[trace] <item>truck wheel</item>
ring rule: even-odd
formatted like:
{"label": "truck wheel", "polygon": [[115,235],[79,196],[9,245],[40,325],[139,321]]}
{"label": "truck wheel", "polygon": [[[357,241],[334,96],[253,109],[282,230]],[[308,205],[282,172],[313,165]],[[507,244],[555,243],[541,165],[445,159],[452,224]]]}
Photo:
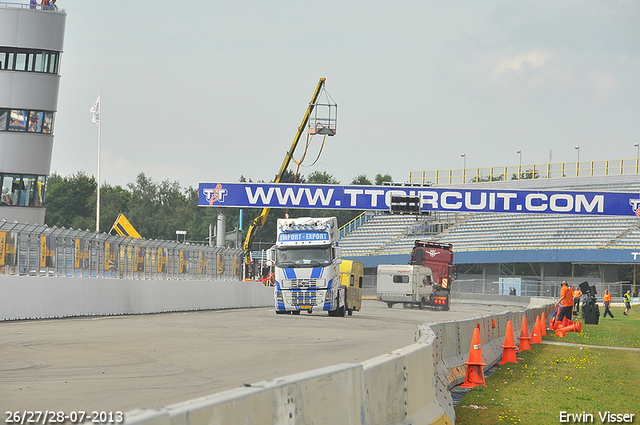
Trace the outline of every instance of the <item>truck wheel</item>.
{"label": "truck wheel", "polygon": [[286,311],[282,311],[276,310],[275,313],[281,315],[279,314],[284,314],[288,313]]}
{"label": "truck wheel", "polygon": [[387,302],[387,306],[388,308],[392,308],[393,307],[393,303],[391,302]]}
{"label": "truck wheel", "polygon": [[424,297],[422,298],[421,299],[419,305],[419,309],[422,310],[424,310],[425,306],[425,301]]}
{"label": "truck wheel", "polygon": [[337,312],[337,316],[340,317],[345,317],[346,306],[342,305],[344,306],[338,308]]}
{"label": "truck wheel", "polygon": [[354,310],[353,309],[349,309],[348,311],[348,315],[351,316],[352,316]]}
{"label": "truck wheel", "polygon": [[449,299],[447,299],[446,303],[442,306],[442,310],[445,311],[449,311],[450,309]]}

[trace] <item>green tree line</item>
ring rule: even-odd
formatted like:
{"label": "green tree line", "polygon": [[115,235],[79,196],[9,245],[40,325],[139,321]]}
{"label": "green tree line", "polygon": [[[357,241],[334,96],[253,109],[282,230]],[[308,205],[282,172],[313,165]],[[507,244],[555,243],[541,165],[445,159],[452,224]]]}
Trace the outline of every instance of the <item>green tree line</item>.
{"label": "green tree line", "polygon": [[[198,188],[182,188],[178,182],[163,181],[156,182],[141,172],[133,183],[128,183],[125,187],[102,184],[100,191],[100,232],[109,232],[120,212],[125,215],[142,237],[150,239],[175,240],[177,230],[186,230],[188,241],[206,243],[209,233],[209,225],[216,226],[219,209],[211,207],[198,207]],[[48,178],[47,185],[45,225],[87,230],[96,230],[97,183],[95,178],[80,170],[77,174],[63,177],[55,173]],[[276,219],[286,216],[293,217],[313,216],[317,217],[336,216],[341,227],[363,211],[335,210],[271,209],[265,225],[257,232],[255,243],[273,244],[276,236]],[[323,184],[341,184],[333,176],[325,172],[315,171],[306,176],[300,175],[294,180],[298,183]],[[389,174],[377,174],[373,182],[362,173],[351,180],[351,185],[379,185],[393,180]],[[229,232],[239,226],[240,208],[227,207],[226,212],[226,227]],[[243,239],[250,224],[262,211],[258,208],[244,208],[242,216]],[[293,184],[295,175],[288,169],[280,182]],[[238,181],[252,181],[241,176]]]}

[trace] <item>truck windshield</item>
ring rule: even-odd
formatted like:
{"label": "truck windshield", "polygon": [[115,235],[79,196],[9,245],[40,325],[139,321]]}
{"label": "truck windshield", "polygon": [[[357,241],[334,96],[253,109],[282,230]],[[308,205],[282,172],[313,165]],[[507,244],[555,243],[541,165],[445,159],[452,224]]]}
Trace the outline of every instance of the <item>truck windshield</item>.
{"label": "truck windshield", "polygon": [[325,267],[332,262],[330,246],[325,246],[323,247],[304,247],[306,248],[299,247],[284,249],[280,248],[276,250],[276,266],[282,268],[303,267]]}

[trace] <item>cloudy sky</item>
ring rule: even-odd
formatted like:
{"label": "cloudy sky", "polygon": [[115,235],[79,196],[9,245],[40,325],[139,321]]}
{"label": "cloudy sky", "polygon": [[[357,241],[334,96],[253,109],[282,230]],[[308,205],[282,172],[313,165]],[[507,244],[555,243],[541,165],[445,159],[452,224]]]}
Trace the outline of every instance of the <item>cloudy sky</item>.
{"label": "cloudy sky", "polygon": [[[183,188],[204,181],[234,182],[242,175],[253,180],[272,180],[289,148],[320,77],[326,78],[326,89],[338,105],[338,134],[328,140],[316,166],[302,168],[302,174],[325,170],[346,185],[358,174],[390,173],[395,181],[408,181],[409,171],[462,168],[464,152],[468,167],[518,165],[520,149],[523,164],[575,161],[579,144],[581,161],[635,158],[640,135],[640,4],[637,0],[584,1],[376,1],[194,1],[190,2],[57,0],[68,15],[51,171],[65,176],[82,170],[95,176],[97,129],[88,110],[102,91],[102,183],[126,185],[142,172],[155,181],[178,181]],[[312,139],[308,156],[314,160],[320,149],[321,138]]]}

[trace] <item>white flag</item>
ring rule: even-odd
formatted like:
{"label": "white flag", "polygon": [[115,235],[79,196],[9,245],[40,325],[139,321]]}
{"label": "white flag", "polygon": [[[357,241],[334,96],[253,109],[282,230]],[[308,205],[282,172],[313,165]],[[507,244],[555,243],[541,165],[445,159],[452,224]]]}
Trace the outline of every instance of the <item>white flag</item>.
{"label": "white flag", "polygon": [[93,105],[89,111],[93,113],[92,122],[97,124],[100,120],[100,95],[99,95],[96,102]]}

